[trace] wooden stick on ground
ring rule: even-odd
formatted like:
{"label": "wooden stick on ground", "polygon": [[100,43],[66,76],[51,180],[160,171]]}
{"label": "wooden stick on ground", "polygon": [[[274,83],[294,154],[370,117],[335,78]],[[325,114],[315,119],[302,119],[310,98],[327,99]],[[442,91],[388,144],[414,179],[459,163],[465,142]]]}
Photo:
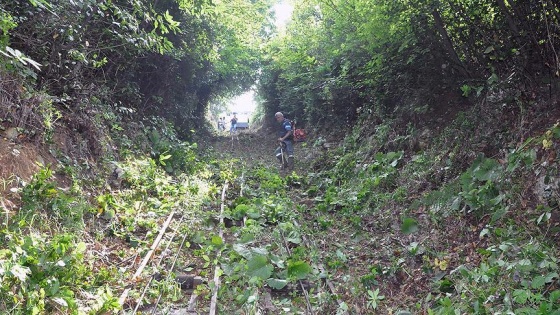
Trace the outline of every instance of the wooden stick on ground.
{"label": "wooden stick on ground", "polygon": [[[142,303],[142,301],[154,278],[153,274],[149,279],[148,283],[146,284],[144,289],[142,293],[136,302],[136,305],[133,311],[133,314],[136,314],[138,309]],[[171,237],[163,253],[167,252],[174,239],[176,234],[177,234],[177,230],[175,230],[171,236]],[[160,266],[165,256],[166,255],[162,255],[156,265],[156,270]],[[178,224],[180,225],[183,220],[183,216]],[[161,296],[161,292],[158,298],[158,302]],[[157,308],[157,304],[156,302],[156,306]]]}
{"label": "wooden stick on ground", "polygon": [[[214,285],[213,294],[211,300],[210,310],[209,315],[216,315],[217,302],[217,298],[218,292],[220,285],[220,268],[218,263],[215,268],[214,275],[214,280],[213,278]],[[222,230],[223,222],[223,214],[225,206],[225,199],[226,193],[228,186],[227,182],[223,188],[221,198],[220,218],[219,231],[219,237],[223,239],[223,228]],[[221,256],[221,251],[218,251],[217,259]]]}
{"label": "wooden stick on ground", "polygon": [[[154,252],[157,248],[161,240],[175,213],[173,210],[168,217],[166,221],[160,230],[159,234],[152,245],[149,251],[144,258],[141,264],[132,278],[134,282],[140,275],[147,264],[151,258]],[[123,306],[128,294],[131,288],[126,288],[124,292],[120,295],[119,302]]]}
{"label": "wooden stick on ground", "polygon": [[[188,235],[186,232],[183,237],[182,241],[176,253],[173,261],[171,266],[169,270],[172,272],[177,261],[180,253],[183,247],[185,242]],[[157,307],[163,294],[161,292],[157,299],[155,305],[154,303],[154,308],[158,308]],[[154,313],[153,311],[152,314]]]}

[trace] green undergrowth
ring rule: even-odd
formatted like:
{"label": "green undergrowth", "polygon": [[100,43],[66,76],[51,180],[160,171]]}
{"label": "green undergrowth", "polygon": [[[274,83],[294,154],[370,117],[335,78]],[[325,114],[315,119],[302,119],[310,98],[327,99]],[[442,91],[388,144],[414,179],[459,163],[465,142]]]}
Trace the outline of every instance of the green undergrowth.
{"label": "green undergrowth", "polygon": [[[188,266],[204,261],[204,253],[196,251],[196,236],[206,234],[211,228],[206,226],[207,208],[216,206],[220,186],[233,175],[228,171],[231,166],[207,157],[204,164],[200,161],[205,157],[196,151],[196,145],[178,141],[170,128],[148,129],[151,135],[148,154],[138,149],[148,144],[129,146],[136,149],[126,152],[122,161],[110,163],[113,173],[96,178],[80,177],[81,171],[71,165],[43,167],[29,183],[21,183],[20,187],[12,190],[12,197],[21,199],[21,207],[13,213],[5,212],[0,229],[0,312],[4,314],[51,314],[55,313],[84,314],[116,313],[123,309],[118,300],[125,288],[131,288],[124,305],[124,310],[139,298],[151,275],[158,273],[165,274],[165,278],[154,281],[141,303],[148,305],[162,296],[164,302],[161,307],[180,300],[182,296],[174,279],[175,270],[187,270]],[[175,218],[169,229],[179,235],[188,237],[180,251],[181,239],[177,237],[170,241],[166,252],[158,251],[138,279],[132,279],[140,261],[148,252],[167,216],[175,211]],[[56,180],[59,175],[72,175],[71,188],[61,188]],[[198,274],[210,273],[211,266],[200,265],[197,269]],[[160,256],[164,254],[174,257],[179,252],[178,258],[163,260]]]}
{"label": "green undergrowth", "polygon": [[[377,134],[365,141],[359,132],[351,133],[339,147],[326,153],[319,161],[321,171],[306,176],[305,194],[315,202],[312,217],[315,238],[328,237],[335,233],[341,237],[319,258],[325,261],[331,273],[349,273],[336,280],[343,286],[352,286],[350,302],[371,310],[380,308],[388,312],[409,311],[436,314],[558,314],[560,307],[557,266],[559,254],[556,242],[560,228],[553,218],[558,206],[558,196],[553,191],[558,184],[557,153],[560,134],[558,124],[512,148],[504,148],[501,154],[489,157],[482,154],[468,154],[462,150],[474,146],[468,143],[454,145],[445,138],[454,133],[457,140],[463,141],[461,134],[466,134],[474,127],[465,125],[463,116],[448,128],[458,128],[456,132],[448,129],[433,141],[434,146],[425,151],[382,151],[385,146],[374,140],[388,138]],[[407,280],[423,285],[413,298],[395,295],[391,298],[389,293],[407,286]],[[377,126],[379,130],[390,129]]]}
{"label": "green undergrowth", "polygon": [[[199,310],[208,311],[215,269],[221,278],[218,309],[223,314],[256,314],[265,309],[274,314],[353,314],[398,313],[459,314],[558,314],[560,293],[558,285],[558,171],[556,155],[560,137],[560,127],[556,124],[490,156],[471,150],[476,144],[462,143],[476,127],[461,115],[423,150],[408,150],[406,144],[414,135],[395,135],[389,126],[380,124],[372,135],[364,136],[364,130],[355,129],[338,148],[326,150],[322,157],[283,176],[266,164],[249,164],[217,151],[199,152],[197,144],[180,141],[169,125],[158,119],[139,123],[142,137],[121,137],[116,142],[122,150],[119,162],[105,156],[107,174],[96,178],[80,177],[82,170],[77,164],[44,167],[27,183],[22,183],[10,193],[21,201],[18,211],[6,211],[0,230],[0,312],[11,314],[41,314],[60,313],[83,314],[115,313],[133,308],[138,300],[146,307],[160,299],[162,312],[188,305],[188,299],[175,280],[179,273],[204,279],[192,288],[200,297]],[[168,215],[174,211],[176,220],[170,226],[176,237],[166,240],[138,279],[132,279],[140,260],[147,254]],[[225,182],[229,187],[222,217],[220,194]],[[73,181],[62,189],[56,180],[62,174]],[[126,288],[131,289],[123,306],[118,300]],[[124,129],[124,121],[114,120],[114,130]],[[143,290],[157,273],[142,299]]]}
{"label": "green undergrowth", "polygon": [[[58,188],[52,178],[53,171],[47,168],[38,172],[21,190],[22,207],[15,216],[5,218],[0,234],[3,240],[0,252],[0,301],[0,309],[10,314],[37,314],[52,313],[68,310],[76,313],[80,311],[92,313],[118,309],[118,304],[111,288],[105,284],[112,280],[111,270],[104,268],[100,270],[88,263],[87,245],[82,238],[86,219],[95,209],[85,198]],[[90,298],[85,300],[80,294],[87,291]]]}
{"label": "green undergrowth", "polygon": [[[5,217],[0,234],[4,241],[0,249],[0,311],[9,314],[44,314],[59,313],[82,314],[116,313],[131,310],[140,300],[142,310],[160,299],[159,311],[188,307],[188,298],[175,280],[179,274],[201,277],[202,281],[192,288],[200,297],[197,309],[207,311],[213,285],[214,270],[218,265],[223,284],[219,291],[219,307],[224,314],[256,313],[268,295],[279,314],[297,314],[309,309],[320,312],[333,299],[320,280],[326,276],[319,267],[317,249],[304,241],[308,228],[302,224],[302,207],[295,204],[288,193],[301,187],[303,179],[294,173],[282,178],[278,172],[260,164],[249,167],[240,161],[214,152],[198,152],[196,144],[179,142],[168,125],[164,128],[144,128],[149,143],[137,143],[124,136],[119,139],[123,159],[107,163],[108,175],[95,178],[81,176],[83,169],[74,164],[42,168],[29,183],[24,183],[12,193],[21,199],[21,209]],[[166,218],[174,211],[176,217],[168,229],[177,236],[172,239],[166,238],[138,278],[133,277],[142,259],[148,253]],[[226,182],[230,187],[224,215],[225,220],[233,222],[231,226],[219,226],[220,192]],[[61,188],[56,180],[62,174],[73,180],[69,188]],[[121,306],[119,298],[127,287],[130,291]],[[221,228],[225,231],[223,238],[218,235]],[[307,296],[300,289],[306,287]]]}
{"label": "green undergrowth", "polygon": [[[220,289],[221,311],[233,314],[256,314],[260,308],[271,308],[280,314],[299,314],[309,308],[318,313],[341,314],[347,311],[363,314],[385,313],[472,314],[506,313],[515,314],[555,314],[558,308],[557,267],[558,250],[553,240],[559,225],[552,219],[558,198],[553,194],[545,201],[528,191],[541,183],[547,187],[556,185],[557,169],[550,160],[560,135],[558,125],[553,125],[547,131],[505,151],[505,155],[489,157],[479,154],[468,161],[461,161],[434,148],[409,155],[408,151],[383,151],[381,146],[374,143],[363,143],[353,134],[338,148],[328,151],[311,169],[317,170],[311,173],[299,172],[283,177],[261,165],[239,165],[224,214],[226,233],[223,239],[214,235],[206,239],[221,256],[217,261],[221,269],[223,285]],[[298,288],[301,280],[309,290],[307,298]],[[326,287],[326,280],[334,283],[335,292]],[[416,290],[401,295],[397,292]],[[457,148],[456,155],[465,154]]]}
{"label": "green undergrowth", "polygon": [[[265,305],[266,295],[273,304],[266,306],[280,314],[296,314],[304,312],[310,308],[314,311],[319,311],[325,297],[319,293],[320,279],[323,276],[317,267],[317,250],[304,242],[305,231],[298,223],[302,219],[297,207],[286,192],[298,185],[301,180],[295,173],[281,178],[277,171],[261,166],[246,169],[243,176],[238,178],[231,190],[228,206],[224,213],[226,233],[220,264],[223,277],[219,295],[221,312],[229,314],[255,314]],[[301,289],[303,284],[308,292],[307,300]]]}

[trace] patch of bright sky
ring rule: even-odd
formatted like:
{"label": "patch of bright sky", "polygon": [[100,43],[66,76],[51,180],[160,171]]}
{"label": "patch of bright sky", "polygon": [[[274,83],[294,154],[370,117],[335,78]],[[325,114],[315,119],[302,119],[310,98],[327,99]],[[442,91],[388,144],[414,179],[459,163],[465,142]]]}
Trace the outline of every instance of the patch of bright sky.
{"label": "patch of bright sky", "polygon": [[244,93],[240,95],[239,95],[231,100],[230,110],[233,112],[240,113],[244,113],[246,112],[251,113],[255,110],[256,106],[256,104],[254,100],[254,92],[255,91],[251,90],[249,91]]}
{"label": "patch of bright sky", "polygon": [[286,0],[284,0],[280,2],[273,6],[273,10],[275,11],[276,19],[275,23],[277,28],[280,29],[284,28],[287,23],[291,18],[293,11],[293,6]]}
{"label": "patch of bright sky", "polygon": [[[250,90],[232,99],[229,108],[231,112],[242,113],[253,113],[257,105],[254,99],[254,91]],[[289,0],[283,0],[273,6],[273,10],[275,11],[276,21],[275,20],[276,27],[280,30],[284,29],[286,24],[291,18],[293,11],[293,6],[289,2]]]}

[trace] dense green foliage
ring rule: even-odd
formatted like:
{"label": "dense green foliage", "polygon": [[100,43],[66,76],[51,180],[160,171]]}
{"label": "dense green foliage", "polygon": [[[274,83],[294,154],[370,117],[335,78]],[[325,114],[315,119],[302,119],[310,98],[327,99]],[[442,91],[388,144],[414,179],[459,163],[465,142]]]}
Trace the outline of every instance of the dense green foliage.
{"label": "dense green foliage", "polygon": [[[189,303],[174,278],[180,270],[208,279],[191,289],[202,297],[199,311],[207,310],[211,292],[218,294],[220,312],[228,314],[286,313],[355,314],[560,314],[560,296],[558,268],[560,127],[558,105],[560,90],[560,6],[554,0],[294,0],[294,18],[279,34],[271,22],[273,0],[81,0],[14,0],[0,3],[0,180],[0,312],[14,314],[83,314],[116,313],[163,299],[162,313]],[[206,112],[219,112],[229,98],[258,84],[259,114],[268,117],[279,110],[311,129],[332,131],[310,135],[307,142],[296,146],[296,172],[278,174],[265,132],[207,139],[203,129]],[[140,259],[146,255],[168,215],[175,214],[166,250],[160,250],[139,277],[133,277]],[[31,170],[39,160],[34,176],[25,179],[17,173]],[[211,280],[214,271],[224,284],[218,289]],[[222,204],[219,191],[222,186],[231,188]]]}
{"label": "dense green foliage", "polygon": [[[260,61],[259,47],[272,30],[269,1],[253,1],[235,0],[219,2],[166,0],[162,1],[36,1],[20,0],[4,2],[0,7],[0,50],[4,55],[0,62],[1,67],[36,79],[37,88],[52,96],[56,105],[71,111],[84,110],[92,113],[91,99],[96,98],[107,106],[132,108],[144,114],[155,114],[168,118],[184,131],[203,126],[205,113],[210,100],[215,97],[238,94],[253,84]],[[37,69],[28,67],[29,60],[38,63]]]}
{"label": "dense green foliage", "polygon": [[[360,114],[367,116],[374,114],[401,116],[403,120],[415,123],[427,112],[445,112],[449,95],[478,96],[485,95],[498,80],[511,87],[514,83],[519,90],[513,97],[520,99],[528,98],[541,82],[556,82],[559,70],[558,60],[560,9],[555,1],[485,1],[456,0],[448,1],[428,0],[376,1],[354,0],[308,0],[297,2],[293,21],[288,26],[285,35],[277,38],[269,45],[260,83],[260,90],[268,116],[279,109],[320,129],[327,123],[354,123]],[[550,89],[558,90],[556,83]]]}
{"label": "dense green foliage", "polygon": [[[118,313],[123,307],[117,298],[124,288],[123,283],[130,280],[133,270],[119,267],[117,261],[122,262],[145,252],[144,247],[153,241],[158,231],[158,217],[167,215],[173,211],[184,217],[190,232],[197,227],[202,219],[199,211],[201,203],[211,201],[215,192],[214,183],[208,179],[216,172],[215,180],[221,180],[217,166],[201,164],[195,151],[196,145],[180,141],[174,130],[165,126],[157,131],[148,129],[134,140],[126,159],[114,166],[119,168],[120,176],[107,183],[106,178],[86,179],[80,172],[80,168],[68,160],[56,167],[56,171],[47,167],[41,168],[28,183],[22,183],[23,187],[11,189],[10,197],[19,196],[22,205],[15,214],[2,217],[0,229],[1,246],[0,251],[0,312],[7,314],[83,314]],[[119,248],[118,253],[110,259],[113,263],[106,265],[104,254],[99,255],[98,249],[110,244]],[[172,300],[177,290],[175,282],[168,278],[159,290]],[[56,177],[63,174],[72,178],[72,187],[62,189],[56,181]],[[152,158],[138,158],[144,145],[150,145]],[[3,180],[4,187],[11,184],[11,177]],[[3,211],[6,190],[0,199]],[[186,229],[184,225],[176,229]]]}

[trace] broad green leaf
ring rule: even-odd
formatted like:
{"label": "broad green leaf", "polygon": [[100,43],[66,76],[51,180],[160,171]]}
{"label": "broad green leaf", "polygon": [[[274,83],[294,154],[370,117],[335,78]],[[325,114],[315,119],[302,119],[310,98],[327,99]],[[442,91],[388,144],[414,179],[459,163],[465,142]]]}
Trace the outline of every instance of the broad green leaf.
{"label": "broad green leaf", "polygon": [[513,299],[516,303],[523,304],[528,300],[530,294],[527,290],[517,289],[513,291]]}
{"label": "broad green leaf", "polygon": [[264,256],[268,256],[268,250],[264,247],[255,247],[257,248],[252,248],[251,250],[253,254]]}
{"label": "broad green leaf", "polygon": [[288,277],[291,278],[298,280],[305,279],[311,273],[312,269],[306,262],[302,261],[298,261],[296,262],[291,263],[293,262],[288,263]]}
{"label": "broad green leaf", "polygon": [[238,266],[238,263],[232,263],[230,264],[222,263],[220,264],[222,271],[223,269],[223,273],[229,276],[231,276],[235,271]]}
{"label": "broad green leaf", "polygon": [[500,219],[508,212],[509,208],[510,207],[501,207],[497,209],[492,216],[491,221],[491,222],[495,222]]}
{"label": "broad green leaf", "polygon": [[256,277],[262,280],[266,280],[272,275],[273,267],[272,265],[268,263],[268,259],[264,256],[256,255],[250,259],[247,264],[248,268],[248,275],[251,277]]}
{"label": "broad green leaf", "polygon": [[486,158],[478,161],[478,165],[475,166],[473,170],[473,176],[480,181],[484,181],[493,180],[497,178],[499,174],[498,171],[502,168],[498,161],[491,159]]}
{"label": "broad green leaf", "polygon": [[560,299],[560,290],[556,290],[552,292],[551,292],[549,297],[551,301],[555,301],[559,299]]}
{"label": "broad green leaf", "polygon": [[234,244],[233,247],[234,251],[246,259],[249,259],[252,255],[251,251],[245,246],[241,244]]}
{"label": "broad green leaf", "polygon": [[223,242],[222,238],[219,236],[216,235],[212,237],[212,244],[218,246],[219,246],[223,244]]}
{"label": "broad green leaf", "polygon": [[240,243],[246,244],[251,242],[255,240],[254,234],[250,233],[244,233],[239,240]]}
{"label": "broad green leaf", "polygon": [[81,254],[85,252],[87,248],[86,244],[83,242],[79,242],[76,246],[75,250],[77,254],[78,253]]}
{"label": "broad green leaf", "polygon": [[236,296],[236,301],[241,304],[245,303],[249,297],[250,296],[252,295],[252,290],[245,290],[243,293]]}
{"label": "broad green leaf", "polygon": [[240,215],[239,219],[240,218],[242,218],[246,213],[247,215],[248,210],[250,209],[248,205],[244,204],[240,204],[236,206],[234,210],[234,213]]}
{"label": "broad green leaf", "polygon": [[551,283],[554,279],[559,277],[559,274],[556,272],[552,272],[548,274],[547,274],[545,278],[545,282],[547,283]]}
{"label": "broad green leaf", "polygon": [[271,262],[279,268],[285,268],[284,261],[282,257],[272,254],[270,255],[271,261]]}
{"label": "broad green leaf", "polygon": [[252,219],[257,219],[261,217],[261,214],[257,208],[251,207],[247,212],[247,216]]}
{"label": "broad green leaf", "polygon": [[546,283],[546,278],[542,276],[537,276],[532,280],[531,285],[531,287],[534,289],[538,289],[543,287]]}
{"label": "broad green leaf", "polygon": [[295,231],[291,231],[287,237],[286,236],[286,241],[295,244],[301,244],[302,241],[300,235]]}
{"label": "broad green leaf", "polygon": [[267,281],[267,285],[272,288],[278,290],[282,289],[283,288],[287,285],[288,281],[283,279],[279,279],[269,278]]}

